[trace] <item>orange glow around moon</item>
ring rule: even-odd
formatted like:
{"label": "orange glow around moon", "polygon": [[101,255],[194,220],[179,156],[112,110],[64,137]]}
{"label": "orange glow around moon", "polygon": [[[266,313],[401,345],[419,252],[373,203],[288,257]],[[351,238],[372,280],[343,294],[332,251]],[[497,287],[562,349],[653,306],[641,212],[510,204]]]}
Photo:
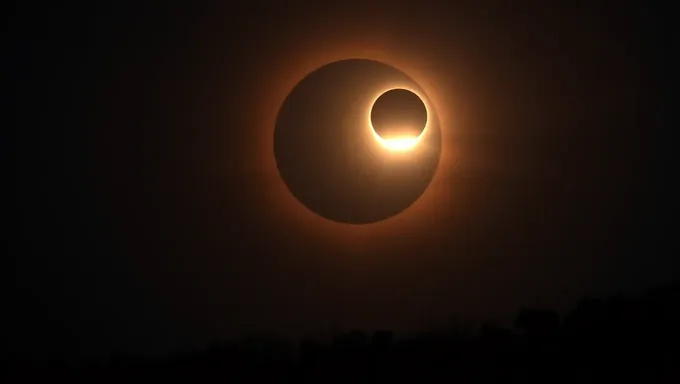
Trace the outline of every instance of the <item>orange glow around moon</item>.
{"label": "orange glow around moon", "polygon": [[428,117],[430,113],[430,109],[427,102],[419,92],[411,88],[399,87],[394,87],[380,92],[373,100],[368,109],[368,124],[373,137],[385,148],[394,152],[405,152],[414,149],[416,146],[425,135],[429,124],[429,118],[421,133],[417,136],[380,137],[372,125],[370,117],[370,112],[376,100],[386,92],[396,89],[404,89],[416,94],[425,105]]}
{"label": "orange glow around moon", "polygon": [[[349,35],[346,31],[339,35],[330,26],[327,34],[318,33],[304,41],[297,39],[289,44],[277,43],[286,46],[286,50],[274,50],[261,60],[269,67],[276,67],[277,71],[264,71],[255,79],[250,90],[253,106],[250,116],[255,125],[254,133],[256,146],[253,151],[256,159],[251,163],[259,177],[253,179],[267,197],[264,205],[275,219],[275,226],[288,230],[295,228],[302,237],[310,236],[341,247],[349,252],[358,254],[371,253],[373,247],[387,248],[400,246],[394,239],[406,236],[433,236],[433,223],[445,212],[440,206],[452,206],[452,193],[444,181],[451,178],[451,170],[457,166],[456,156],[450,141],[451,111],[446,107],[445,92],[442,88],[442,80],[429,70],[426,56],[410,56],[395,42],[372,31],[368,32],[359,28]],[[375,60],[394,67],[411,77],[427,96],[416,93],[425,104],[427,109],[437,114],[441,130],[442,142],[440,164],[429,187],[415,203],[403,212],[387,220],[365,225],[351,225],[335,222],[322,218],[306,208],[290,193],[278,172],[273,149],[274,130],[279,109],[290,92],[308,74],[329,63],[350,58]],[[375,94],[373,101],[386,91],[396,88],[410,89],[410,84],[386,84],[385,88]],[[392,143],[396,147],[406,147],[412,142],[400,140]],[[367,107],[367,129],[373,131],[370,122],[370,103]],[[443,175],[442,169],[449,173]]]}

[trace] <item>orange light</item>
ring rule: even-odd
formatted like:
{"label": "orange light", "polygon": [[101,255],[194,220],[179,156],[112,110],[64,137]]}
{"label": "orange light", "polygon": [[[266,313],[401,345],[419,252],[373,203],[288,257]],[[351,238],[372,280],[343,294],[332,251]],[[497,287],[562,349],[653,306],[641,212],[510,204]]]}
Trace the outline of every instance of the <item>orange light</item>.
{"label": "orange light", "polygon": [[[436,110],[442,135],[442,151],[439,169],[451,169],[457,165],[457,156],[450,138],[452,108],[446,106],[446,94],[442,85],[446,83],[441,73],[432,71],[421,64],[428,60],[405,53],[401,44],[397,50],[388,38],[374,31],[358,30],[355,36],[348,36],[344,29],[342,34],[334,35],[332,27],[327,34],[310,36],[305,40],[298,37],[285,47],[292,47],[272,54],[262,61],[269,67],[276,64],[278,71],[260,71],[251,88],[249,98],[253,103],[249,110],[249,119],[256,125],[253,131],[252,163],[258,190],[266,194],[265,204],[273,217],[283,217],[287,220],[275,220],[277,230],[296,228],[302,236],[308,236],[338,245],[357,253],[370,252],[376,247],[383,249],[398,246],[393,237],[407,233],[411,236],[431,236],[435,227],[423,225],[424,220],[431,222],[445,212],[441,207],[451,205],[453,195],[443,181],[451,176],[438,170],[430,186],[421,197],[408,209],[390,219],[366,225],[348,225],[324,219],[305,208],[287,189],[277,170],[273,154],[273,133],[277,114],[286,97],[299,81],[307,75],[322,66],[335,61],[353,58],[376,60],[401,70],[414,80],[426,95],[415,92],[425,104],[429,115]],[[370,121],[370,111],[374,101],[384,92],[397,88],[409,89],[411,85],[395,82],[376,92],[366,104],[366,133],[369,138],[374,133]],[[378,148],[389,154],[410,156],[413,151],[427,149],[417,144],[411,151],[399,152],[389,150],[376,142]],[[270,52],[259,47],[257,52]]]}

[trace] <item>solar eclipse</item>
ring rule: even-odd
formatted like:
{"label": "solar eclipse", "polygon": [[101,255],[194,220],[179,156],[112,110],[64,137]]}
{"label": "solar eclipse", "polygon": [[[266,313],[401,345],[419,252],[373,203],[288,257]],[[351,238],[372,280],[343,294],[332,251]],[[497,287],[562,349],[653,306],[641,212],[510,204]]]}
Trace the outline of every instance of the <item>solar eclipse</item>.
{"label": "solar eclipse", "polygon": [[411,150],[417,143],[426,126],[427,120],[427,110],[425,105],[418,95],[407,89],[392,89],[380,95],[373,104],[370,115],[372,127],[377,139],[387,148],[394,151],[404,151]]}
{"label": "solar eclipse", "polygon": [[296,85],[285,100],[278,113],[274,134],[274,153],[279,174],[294,197],[310,210],[325,218],[336,222],[352,224],[368,224],[388,219],[405,210],[415,202],[428,187],[436,171],[441,151],[441,135],[437,118],[424,92],[415,81],[399,70],[381,62],[363,59],[350,59],[330,63],[309,74]]}

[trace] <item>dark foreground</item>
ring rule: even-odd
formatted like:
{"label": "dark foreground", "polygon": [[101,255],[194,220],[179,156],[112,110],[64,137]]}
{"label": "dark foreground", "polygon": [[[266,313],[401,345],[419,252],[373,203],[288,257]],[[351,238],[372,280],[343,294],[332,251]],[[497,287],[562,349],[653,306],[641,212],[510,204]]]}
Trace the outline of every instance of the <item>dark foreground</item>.
{"label": "dark foreground", "polygon": [[606,299],[583,299],[575,309],[562,318],[555,312],[548,310],[521,309],[517,315],[514,331],[485,324],[472,332],[462,328],[408,338],[397,338],[389,331],[368,332],[354,331],[327,341],[304,340],[296,344],[274,339],[250,340],[216,345],[208,349],[163,359],[119,357],[70,364],[55,362],[36,362],[15,358],[5,360],[5,373],[9,375],[11,383],[30,382],[56,382],[119,383],[142,382],[305,382],[324,383],[347,382],[445,382],[476,383],[505,382],[578,383],[587,382],[680,383],[680,284],[658,288],[638,298],[613,297]]}

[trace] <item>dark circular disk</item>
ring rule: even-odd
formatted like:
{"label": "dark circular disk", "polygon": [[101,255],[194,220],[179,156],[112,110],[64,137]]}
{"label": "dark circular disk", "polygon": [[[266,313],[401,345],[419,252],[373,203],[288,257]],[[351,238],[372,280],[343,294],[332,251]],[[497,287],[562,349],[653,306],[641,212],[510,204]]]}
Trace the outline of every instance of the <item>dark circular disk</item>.
{"label": "dark circular disk", "polygon": [[407,137],[411,138],[418,137],[425,128],[427,120],[427,110],[425,105],[418,95],[411,91],[406,89],[392,89],[382,94],[375,102],[371,110],[371,122],[374,129],[379,136],[384,139],[403,137]]}
{"label": "dark circular disk", "polygon": [[[387,219],[403,211],[413,204],[429,186],[438,166],[441,150],[441,134],[436,114],[422,89],[406,74],[384,63],[363,59],[351,59],[330,63],[309,74],[296,85],[284,101],[279,111],[274,132],[274,153],[278,171],[289,190],[304,206],[322,217],[338,222],[356,224],[367,224]],[[376,135],[371,125],[371,108],[380,95],[392,89],[410,89],[421,97],[427,107],[427,125],[416,146],[406,151],[393,151],[386,147]]]}

